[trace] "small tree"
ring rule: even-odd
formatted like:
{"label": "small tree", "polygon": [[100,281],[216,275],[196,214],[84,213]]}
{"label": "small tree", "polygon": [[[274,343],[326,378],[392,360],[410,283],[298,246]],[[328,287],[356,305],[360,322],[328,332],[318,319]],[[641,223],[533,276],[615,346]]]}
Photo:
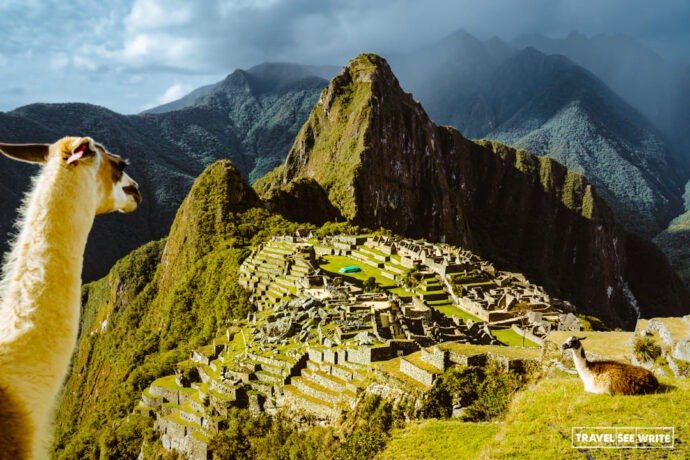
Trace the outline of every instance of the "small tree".
{"label": "small tree", "polygon": [[417,270],[412,270],[407,272],[403,280],[403,283],[407,288],[412,289],[416,288],[421,282],[423,278],[422,274]]}
{"label": "small tree", "polygon": [[374,277],[370,277],[364,282],[363,286],[364,290],[368,292],[374,292],[378,291],[378,285],[375,278]]}

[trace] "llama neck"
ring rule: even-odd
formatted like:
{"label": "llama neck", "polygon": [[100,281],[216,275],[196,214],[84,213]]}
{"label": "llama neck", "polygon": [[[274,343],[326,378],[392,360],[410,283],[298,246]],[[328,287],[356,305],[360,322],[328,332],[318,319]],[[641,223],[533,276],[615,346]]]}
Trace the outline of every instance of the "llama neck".
{"label": "llama neck", "polygon": [[571,349],[574,363],[576,369],[581,376],[584,372],[588,372],[587,362],[585,353],[584,348],[580,347],[581,348],[575,349],[576,348]]}
{"label": "llama neck", "polygon": [[93,186],[95,177],[88,177],[89,172],[66,167],[57,160],[46,164],[27,197],[20,222],[21,230],[7,261],[1,286],[0,323],[0,363],[3,369],[12,371],[11,384],[20,388],[9,388],[23,399],[29,413],[35,416],[48,412],[66,374],[79,327],[81,274],[85,244],[94,219],[97,201]]}

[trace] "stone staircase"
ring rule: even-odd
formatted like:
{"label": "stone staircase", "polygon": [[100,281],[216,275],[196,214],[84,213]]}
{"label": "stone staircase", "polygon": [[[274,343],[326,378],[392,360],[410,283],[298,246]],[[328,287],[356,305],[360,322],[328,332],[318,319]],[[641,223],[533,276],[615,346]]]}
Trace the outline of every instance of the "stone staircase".
{"label": "stone staircase", "polygon": [[290,383],[284,387],[284,403],[295,409],[300,409],[326,419],[336,418],[342,411],[351,409],[355,406],[358,395],[366,386],[368,380],[365,367],[358,364],[346,362],[338,364],[308,360],[300,375],[290,379]]}
{"label": "stone staircase", "polygon": [[240,274],[238,281],[242,286],[252,291],[251,300],[258,305],[260,309],[271,308],[283,302],[288,301],[298,293],[298,281],[308,274],[311,268],[307,262],[296,254],[294,247],[287,243],[271,241],[258,252],[244,261],[240,268]]}
{"label": "stone staircase", "polygon": [[451,301],[443,283],[435,274],[427,273],[429,274],[425,274],[419,285],[415,287],[414,292],[421,300],[429,306],[433,307],[434,304],[441,303],[449,303]]}

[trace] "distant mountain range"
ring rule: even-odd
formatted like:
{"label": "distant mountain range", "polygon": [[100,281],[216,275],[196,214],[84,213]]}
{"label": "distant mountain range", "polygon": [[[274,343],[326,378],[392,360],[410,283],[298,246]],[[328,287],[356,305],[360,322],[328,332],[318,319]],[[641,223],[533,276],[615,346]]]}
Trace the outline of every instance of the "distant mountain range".
{"label": "distant mountain range", "polygon": [[635,40],[619,35],[601,34],[590,37],[574,32],[562,39],[553,39],[538,35],[527,35],[516,38],[511,44],[520,48],[531,46],[547,54],[561,54],[592,72],[612,89],[652,122],[668,139],[683,146],[674,150],[683,164],[687,165],[690,160],[685,150],[690,144],[690,137],[687,133],[687,129],[690,124],[690,64],[670,61],[664,58]]}
{"label": "distant mountain range", "polygon": [[[194,180],[206,166],[221,158],[231,158],[245,176],[255,179],[282,162],[299,129],[316,101],[321,90],[328,82],[314,73],[326,74],[333,69],[283,64],[264,64],[245,71],[238,69],[221,82],[195,92],[193,104],[171,112],[160,108],[141,115],[121,115],[100,107],[84,104],[35,104],[0,114],[0,138],[4,142],[52,142],[66,135],[90,135],[114,152],[131,159],[131,175],[141,184],[144,201],[137,213],[125,216],[104,216],[97,219],[88,244],[83,279],[92,280],[105,275],[114,262],[138,246],[167,234],[176,211]],[[6,192],[0,206],[0,250],[5,250],[21,198],[29,186],[29,178],[36,168],[0,158],[0,189]]]}
{"label": "distant mountain range", "polygon": [[648,237],[658,234],[682,209],[682,189],[688,174],[685,165],[679,161],[679,154],[655,126],[593,74],[564,56],[544,54],[533,48],[519,49],[497,39],[483,42],[464,32],[458,32],[442,41],[412,54],[395,58],[391,64],[404,88],[412,92],[437,123],[453,125],[468,137],[495,139],[529,150],[539,155],[547,155],[588,177],[611,206],[619,219],[627,228]]}

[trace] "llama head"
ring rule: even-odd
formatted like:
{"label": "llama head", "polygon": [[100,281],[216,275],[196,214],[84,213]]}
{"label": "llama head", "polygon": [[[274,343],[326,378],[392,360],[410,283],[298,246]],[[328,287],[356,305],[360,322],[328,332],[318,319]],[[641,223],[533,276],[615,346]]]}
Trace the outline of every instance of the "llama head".
{"label": "llama head", "polygon": [[105,147],[88,137],[66,137],[52,144],[0,144],[0,152],[11,158],[25,162],[45,164],[51,162],[59,162],[62,167],[70,171],[75,180],[93,180],[98,198],[96,214],[103,214],[113,212],[133,212],[141,202],[141,197],[138,184],[123,171],[128,162],[119,156],[108,152]]}
{"label": "llama head", "polygon": [[566,340],[562,345],[562,349],[565,350],[570,349],[577,350],[581,348],[582,346],[581,341],[585,340],[587,338],[585,337],[580,337],[572,336]]}

